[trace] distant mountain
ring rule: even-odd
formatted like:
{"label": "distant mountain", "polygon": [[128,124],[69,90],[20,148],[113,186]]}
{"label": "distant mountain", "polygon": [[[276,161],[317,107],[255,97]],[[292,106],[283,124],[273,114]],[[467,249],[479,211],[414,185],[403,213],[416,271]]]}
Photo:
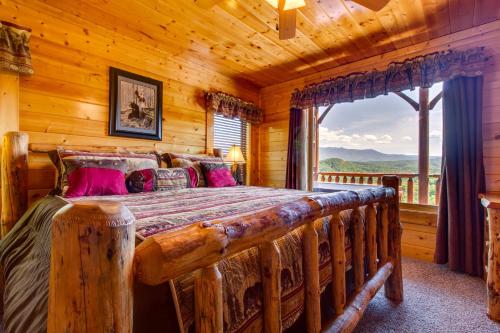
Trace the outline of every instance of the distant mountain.
{"label": "distant mountain", "polygon": [[362,162],[375,161],[413,161],[418,159],[417,155],[394,154],[386,154],[373,149],[351,149],[336,147],[320,147],[320,160],[323,160],[331,158],[336,158],[341,159],[345,161]]}
{"label": "distant mountain", "polygon": [[[418,173],[418,160],[403,160],[381,161],[365,161],[361,162],[353,161],[347,161],[337,158],[329,158],[320,161],[319,168],[320,172],[350,172],[373,173]],[[431,157],[429,165],[431,174],[439,174],[441,166],[441,159],[438,157]]]}

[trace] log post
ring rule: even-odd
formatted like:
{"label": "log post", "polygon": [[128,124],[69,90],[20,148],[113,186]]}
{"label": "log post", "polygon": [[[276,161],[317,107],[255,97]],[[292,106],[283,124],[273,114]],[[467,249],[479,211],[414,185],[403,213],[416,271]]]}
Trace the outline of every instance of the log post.
{"label": "log post", "polygon": [[414,185],[413,178],[411,177],[408,178],[407,187],[407,203],[413,203],[414,199]]}
{"label": "log post", "polygon": [[419,90],[419,142],[418,168],[419,174],[418,178],[419,186],[418,196],[419,200],[419,204],[428,204],[429,184],[429,89],[420,87]]}
{"label": "log post", "polygon": [[48,333],[69,332],[131,332],[133,328],[133,262],[135,242],[135,228],[134,217],[127,208],[118,203],[110,201],[83,201],[65,206],[53,217],[52,235],[51,264],[49,286]]}
{"label": "log post", "polygon": [[359,210],[359,206],[353,210],[353,215],[352,219],[353,223],[353,243],[352,265],[354,273],[354,285],[356,292],[360,291],[364,283],[365,270],[364,269],[364,227]]}
{"label": "log post", "polygon": [[376,237],[377,227],[377,221],[376,210],[373,204],[369,204],[366,209],[366,248],[367,252],[368,272],[368,277],[371,278],[376,274],[377,270],[377,241]]}
{"label": "log post", "polygon": [[482,205],[487,208],[488,220],[488,248],[487,271],[487,314],[490,319],[500,322],[500,196],[487,194],[482,196],[481,201]]}
{"label": "log post", "polygon": [[439,175],[436,180],[435,189],[435,205],[439,205],[440,197],[441,179]]}
{"label": "log post", "polygon": [[377,245],[377,252],[379,259],[379,268],[384,265],[387,261],[388,253],[388,226],[389,222],[388,211],[388,206],[386,202],[379,204],[378,209],[379,215],[379,219],[377,237],[378,238]]}
{"label": "log post", "polygon": [[264,324],[264,332],[269,333],[282,331],[281,320],[281,265],[280,252],[275,242],[271,241],[264,244],[260,247],[261,263],[263,290],[263,302]]}
{"label": "log post", "polygon": [[[393,262],[394,267],[392,273],[385,283],[385,294],[387,298],[399,302],[403,300],[403,292],[401,246],[402,227],[399,216],[399,196],[397,195],[388,200],[389,227],[388,238],[388,254]],[[392,187],[397,191],[399,184],[399,180],[397,176],[384,176],[383,181],[384,187]]]}
{"label": "log post", "polygon": [[321,317],[320,296],[319,273],[319,244],[318,235],[313,222],[306,223],[303,236],[303,265],[305,284],[305,307],[307,331],[309,333],[317,333],[321,331]]}
{"label": "log post", "polygon": [[332,293],[333,307],[337,316],[343,313],[346,302],[346,287],[345,274],[346,270],[345,265],[346,265],[345,248],[345,229],[344,224],[341,220],[340,216],[340,212],[337,212],[332,215],[330,222],[330,243],[332,267]]}
{"label": "log post", "polygon": [[222,275],[215,264],[200,270],[195,279],[194,293],[195,297],[195,327],[197,333],[223,333],[223,302]]}
{"label": "log post", "polygon": [[3,138],[2,160],[1,167],[1,194],[2,204],[0,232],[0,238],[3,238],[12,228],[19,218],[23,215],[27,208],[27,188],[28,166],[28,134],[17,132],[7,132]]}

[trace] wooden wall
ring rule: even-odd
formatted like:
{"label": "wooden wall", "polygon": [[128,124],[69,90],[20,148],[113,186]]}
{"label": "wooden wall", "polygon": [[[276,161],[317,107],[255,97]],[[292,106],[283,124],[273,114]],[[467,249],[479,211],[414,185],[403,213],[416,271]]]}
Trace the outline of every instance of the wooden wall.
{"label": "wooden wall", "polygon": [[[500,59],[500,21],[491,23],[379,56],[368,58],[364,60],[305,77],[261,89],[261,104],[265,111],[265,122],[259,128],[260,149],[258,167],[254,165],[260,185],[283,187],[285,183],[289,112],[289,102],[292,91],[296,88],[301,88],[307,84],[320,81],[332,77],[348,74],[355,71],[365,71],[373,69],[384,69],[390,61],[400,61],[421,54],[429,53],[450,48],[466,48],[476,46],[485,46],[493,57],[492,61],[484,76],[484,108],[483,117],[484,157],[487,186],[488,191],[500,191],[500,96],[498,92],[500,88],[500,67],[498,59]],[[415,205],[407,206],[402,204],[401,211],[401,218],[404,228],[402,243],[403,255],[426,260],[432,261],[435,247],[437,211],[436,207]]]}
{"label": "wooden wall", "polygon": [[[104,17],[81,17],[56,9],[38,1],[22,1],[19,5],[11,1],[1,1],[0,6],[0,19],[32,28],[31,50],[35,75],[20,79],[20,130],[29,133],[31,143],[115,146],[154,146],[165,151],[204,152],[206,142],[206,115],[203,103],[203,90],[218,89],[258,103],[259,90],[250,83],[226,77],[207,67],[191,61],[173,46],[155,44],[120,21],[104,21]],[[108,72],[110,66],[119,68],[163,81],[164,85],[163,98],[163,142],[128,139],[108,136]],[[29,187],[31,199],[47,192],[54,182],[53,170],[47,157],[42,155],[30,155],[30,178]],[[117,24],[112,28],[103,26],[98,22]]]}

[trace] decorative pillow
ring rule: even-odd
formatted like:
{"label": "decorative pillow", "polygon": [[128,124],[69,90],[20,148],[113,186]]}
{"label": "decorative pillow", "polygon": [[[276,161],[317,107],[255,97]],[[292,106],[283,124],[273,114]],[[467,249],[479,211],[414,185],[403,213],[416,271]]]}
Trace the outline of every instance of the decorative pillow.
{"label": "decorative pillow", "polygon": [[190,179],[190,186],[191,188],[195,188],[198,187],[199,179],[198,173],[195,168],[191,167],[187,167],[189,168],[185,168],[189,175]]}
{"label": "decorative pillow", "polygon": [[49,151],[49,156],[57,171],[55,190],[55,194],[64,194],[67,188],[67,173],[63,160],[71,160],[126,160],[126,168],[125,173],[128,174],[136,170],[151,169],[158,169],[159,163],[157,155],[153,154],[115,153],[98,153],[60,149]]}
{"label": "decorative pillow", "polygon": [[175,167],[179,167],[186,168],[191,167],[195,169],[197,173],[198,177],[198,187],[206,187],[206,182],[200,166],[200,162],[223,163],[223,159],[220,157],[216,157],[204,154],[192,154],[170,153],[166,153],[161,156],[169,168]]}
{"label": "decorative pillow", "polygon": [[208,187],[217,187],[236,186],[237,182],[232,175],[231,172],[225,164],[221,163],[211,163],[201,162],[201,165]]}
{"label": "decorative pillow", "polygon": [[134,193],[149,192],[156,191],[157,187],[157,173],[155,169],[145,169],[143,170],[138,170],[134,171],[127,176],[126,181],[126,186],[129,193]]}
{"label": "decorative pillow", "polygon": [[129,193],[125,186],[125,171],[127,167],[126,160],[101,160],[66,160],[63,162],[67,173],[67,179],[68,187],[65,196],[69,198],[85,196],[116,195],[121,195]]}
{"label": "decorative pillow", "polygon": [[165,191],[183,189],[191,187],[191,179],[187,168],[161,168],[157,170],[158,179],[157,182],[157,191]]}

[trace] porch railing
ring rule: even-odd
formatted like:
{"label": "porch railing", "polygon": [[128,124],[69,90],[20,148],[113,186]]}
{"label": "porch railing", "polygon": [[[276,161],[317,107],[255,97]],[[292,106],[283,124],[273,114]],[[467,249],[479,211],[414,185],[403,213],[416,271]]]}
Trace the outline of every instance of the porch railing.
{"label": "porch railing", "polygon": [[[382,178],[387,173],[371,173],[349,172],[318,172],[317,181],[344,184],[375,184],[382,185]],[[414,201],[416,198],[418,202],[418,180],[419,174],[403,173],[399,173],[395,174],[400,177],[400,198],[401,202],[410,203],[419,203]],[[440,174],[431,174],[429,177],[429,192],[426,202],[419,202],[425,204],[433,204],[437,205],[439,201],[439,196],[441,183]]]}

